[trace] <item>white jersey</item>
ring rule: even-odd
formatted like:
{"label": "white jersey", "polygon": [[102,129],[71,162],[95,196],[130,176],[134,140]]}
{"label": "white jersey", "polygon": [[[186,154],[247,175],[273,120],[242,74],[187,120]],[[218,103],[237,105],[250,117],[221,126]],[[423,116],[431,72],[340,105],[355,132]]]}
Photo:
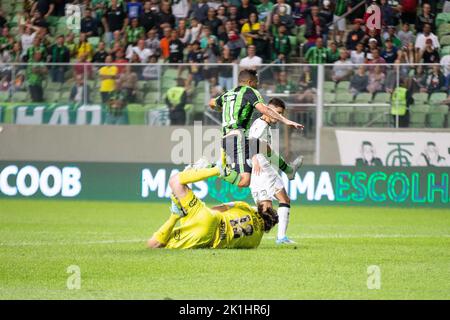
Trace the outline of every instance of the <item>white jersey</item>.
{"label": "white jersey", "polygon": [[[266,142],[270,145],[272,141],[272,134],[270,125],[267,122],[260,118],[257,118],[253,123],[249,130],[249,139],[258,139]],[[259,163],[262,168],[266,168],[266,167],[270,166],[270,162],[268,160],[264,155],[258,153],[257,158]]]}
{"label": "white jersey", "polygon": [[[260,201],[270,200],[270,201],[274,199],[276,194],[284,188],[283,182],[277,170],[272,166],[267,158],[263,154],[259,154],[256,156],[261,167],[261,173],[257,175],[252,174],[250,186],[251,192],[256,204]],[[270,125],[259,117],[252,125],[249,131],[249,139],[257,139],[265,141],[270,145],[272,141],[272,134]]]}

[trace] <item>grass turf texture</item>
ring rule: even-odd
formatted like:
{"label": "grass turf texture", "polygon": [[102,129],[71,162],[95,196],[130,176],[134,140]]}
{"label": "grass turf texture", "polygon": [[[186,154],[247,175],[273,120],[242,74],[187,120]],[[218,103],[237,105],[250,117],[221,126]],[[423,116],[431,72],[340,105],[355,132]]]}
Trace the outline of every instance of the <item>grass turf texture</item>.
{"label": "grass turf texture", "polygon": [[[274,242],[274,231],[266,235],[258,250],[147,250],[144,242],[162,223],[168,215],[168,204],[121,203],[30,200],[0,200],[0,299],[9,299],[257,299],[448,299],[450,295],[450,212],[445,210],[348,207],[292,207],[289,235],[299,243],[295,246],[277,246]],[[68,290],[66,286],[68,265],[78,265],[81,269],[81,290]],[[367,289],[367,268],[370,264],[381,267],[381,290]]]}

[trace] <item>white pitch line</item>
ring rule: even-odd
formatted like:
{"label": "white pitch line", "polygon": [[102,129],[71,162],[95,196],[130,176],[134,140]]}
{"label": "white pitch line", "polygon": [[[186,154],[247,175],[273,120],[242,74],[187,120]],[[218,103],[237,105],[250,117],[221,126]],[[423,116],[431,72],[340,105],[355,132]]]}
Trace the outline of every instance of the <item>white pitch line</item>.
{"label": "white pitch line", "polygon": [[[291,239],[367,239],[408,239],[431,238],[450,238],[450,234],[437,235],[415,234],[365,234],[361,235],[351,234],[305,234],[301,235],[290,236]],[[136,243],[144,243],[148,239],[121,239],[119,240],[105,240],[83,241],[75,241],[71,242],[67,241],[55,242],[9,242],[0,243],[0,247],[10,247],[33,246],[45,246],[62,245],[60,246],[69,245],[92,245],[113,244]],[[262,239],[274,240],[276,236],[266,236]]]}

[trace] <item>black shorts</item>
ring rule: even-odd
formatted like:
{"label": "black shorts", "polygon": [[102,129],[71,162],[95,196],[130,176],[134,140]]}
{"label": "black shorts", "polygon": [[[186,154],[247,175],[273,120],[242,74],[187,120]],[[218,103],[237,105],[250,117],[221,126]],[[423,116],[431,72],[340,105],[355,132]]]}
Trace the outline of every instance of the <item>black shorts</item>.
{"label": "black shorts", "polygon": [[227,158],[227,164],[229,164],[232,169],[239,173],[244,173],[242,172],[250,173],[252,172],[251,163],[251,159],[255,154],[259,152],[259,139],[249,139],[243,134],[233,134],[222,138],[222,146],[225,151]]}

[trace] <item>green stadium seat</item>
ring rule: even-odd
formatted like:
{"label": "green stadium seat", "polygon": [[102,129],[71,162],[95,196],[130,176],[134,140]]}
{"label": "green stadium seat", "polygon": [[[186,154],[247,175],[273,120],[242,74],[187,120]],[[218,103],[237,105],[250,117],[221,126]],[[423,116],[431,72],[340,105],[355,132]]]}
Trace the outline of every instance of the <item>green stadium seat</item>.
{"label": "green stadium seat", "polygon": [[450,55],[450,46],[444,46],[446,47],[441,47],[440,52],[440,56],[442,57],[446,55]]}
{"label": "green stadium seat", "polygon": [[372,102],[375,103],[375,102],[380,103],[390,103],[391,95],[389,93],[385,92],[379,92],[375,94],[375,97],[374,97]]}
{"label": "green stadium seat", "polygon": [[334,92],[335,88],[335,82],[331,81],[325,81],[324,84],[324,93],[330,93]]}
{"label": "green stadium seat", "polygon": [[445,23],[449,23],[450,21],[450,14],[448,13],[440,12],[436,17],[435,21],[436,27],[438,27],[439,28],[441,24]]}
{"label": "green stadium seat", "polygon": [[334,116],[336,112],[337,107],[325,107],[324,110],[324,116],[323,121],[325,126],[334,126]]}
{"label": "green stadium seat", "polygon": [[148,92],[144,92],[144,103],[159,103],[159,93],[155,91],[146,91]]}
{"label": "green stadium seat", "polygon": [[363,92],[358,94],[355,99],[355,102],[364,103],[370,103],[372,100],[372,94],[370,93],[365,93]]}
{"label": "green stadium seat", "polygon": [[431,106],[429,111],[427,120],[428,124],[429,127],[434,128],[442,128],[444,127],[445,119],[448,114],[449,108],[447,105],[434,105],[432,106]]}
{"label": "green stadium seat", "polygon": [[443,92],[436,92],[431,94],[429,102],[431,104],[440,104],[442,101],[447,99],[447,94]]}
{"label": "green stadium seat", "polygon": [[171,67],[169,68],[165,67],[167,68],[163,68],[163,78],[170,78],[175,80],[178,76],[178,68]]}
{"label": "green stadium seat", "polygon": [[371,128],[372,127],[385,127],[389,126],[390,117],[389,108],[390,107],[373,107],[373,109],[370,113]]}
{"label": "green stadium seat", "polygon": [[30,99],[28,91],[15,91],[10,100],[12,102],[25,102],[30,101]]}
{"label": "green stadium seat", "polygon": [[353,111],[353,107],[336,107],[336,109],[334,117],[334,121],[337,126],[350,126],[351,122],[351,116]]}
{"label": "green stadium seat", "polygon": [[348,81],[343,81],[339,82],[336,90],[339,92],[347,92],[349,89],[350,82]]}
{"label": "green stadium seat", "polygon": [[426,125],[426,117],[430,107],[429,105],[421,104],[412,104],[409,109],[410,113],[409,117],[410,127],[417,128],[424,128]]}
{"label": "green stadium seat", "polygon": [[297,51],[298,42],[297,41],[297,37],[295,36],[288,36],[289,38],[290,43],[291,47],[291,55],[295,55]]}
{"label": "green stadium seat", "polygon": [[450,23],[444,23],[440,25],[438,29],[437,34],[439,38],[444,37],[442,36],[450,34]]}
{"label": "green stadium seat", "polygon": [[192,104],[186,104],[184,110],[185,108],[186,114],[186,124],[191,124],[193,123],[194,111],[194,105]]}
{"label": "green stadium seat", "polygon": [[145,105],[133,103],[132,105],[131,103],[126,106],[128,115],[129,123],[135,125],[144,125],[145,123],[145,112],[150,108],[143,106]]}
{"label": "green stadium seat", "polygon": [[373,108],[364,106],[365,107],[355,107],[353,113],[353,122],[355,126],[359,126],[361,127],[366,126],[369,122],[371,118],[371,114],[373,110]]}
{"label": "green stadium seat", "polygon": [[344,92],[337,92],[336,95],[336,101],[342,103],[353,103],[353,95],[350,93],[346,91],[342,91]]}
{"label": "green stadium seat", "polygon": [[440,40],[440,42],[439,40],[441,46],[446,46],[450,45],[450,35],[447,35],[443,36]]}
{"label": "green stadium seat", "polygon": [[0,91],[0,102],[5,102],[9,101],[10,95],[9,91]]}
{"label": "green stadium seat", "polygon": [[324,93],[324,102],[327,103],[331,103],[335,102],[335,93],[330,92],[332,91],[326,90]]}
{"label": "green stadium seat", "polygon": [[60,98],[60,91],[57,91],[45,90],[44,94],[44,98],[45,102],[54,103],[54,102],[58,102]]}
{"label": "green stadium seat", "polygon": [[412,97],[413,97],[415,105],[416,104],[421,104],[428,103],[428,93],[425,93],[422,92],[418,93],[414,93]]}

